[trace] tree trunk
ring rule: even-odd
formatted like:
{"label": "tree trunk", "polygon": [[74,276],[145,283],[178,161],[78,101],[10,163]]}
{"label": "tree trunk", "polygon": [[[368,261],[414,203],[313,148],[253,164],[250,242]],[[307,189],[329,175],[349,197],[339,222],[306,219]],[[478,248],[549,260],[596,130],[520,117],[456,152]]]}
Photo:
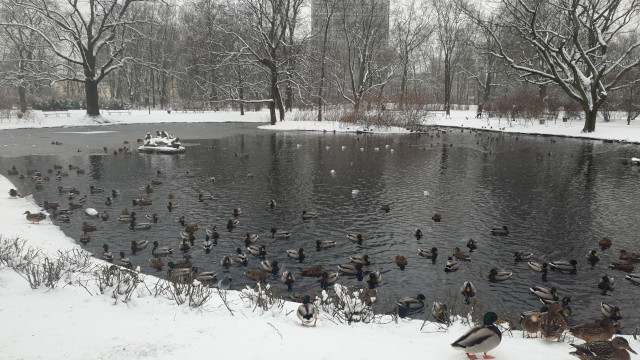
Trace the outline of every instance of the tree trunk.
{"label": "tree trunk", "polygon": [[270,125],[275,125],[277,120],[276,115],[275,107],[275,103],[272,99],[269,104],[270,116]]}
{"label": "tree trunk", "polygon": [[245,115],[244,106],[244,90],[242,86],[239,89],[240,110],[240,114],[241,116]]}
{"label": "tree trunk", "polygon": [[598,113],[597,109],[586,109],[585,112],[585,124],[583,129],[582,132],[585,132],[590,133],[595,131],[595,127],[597,114]]}
{"label": "tree trunk", "polygon": [[98,83],[92,80],[88,79],[85,82],[86,106],[87,106],[87,115],[92,116],[100,116],[100,111],[98,101]]}
{"label": "tree trunk", "polygon": [[20,112],[25,113],[27,109],[27,103],[26,88],[23,86],[18,86],[19,102],[19,104]]}

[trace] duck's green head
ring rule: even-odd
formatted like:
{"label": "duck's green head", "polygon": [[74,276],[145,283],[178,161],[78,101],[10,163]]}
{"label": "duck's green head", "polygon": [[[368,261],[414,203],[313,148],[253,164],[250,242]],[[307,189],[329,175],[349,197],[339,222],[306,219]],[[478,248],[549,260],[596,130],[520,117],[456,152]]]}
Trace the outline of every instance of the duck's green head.
{"label": "duck's green head", "polygon": [[153,244],[155,248],[156,246],[156,249],[159,245],[158,241],[154,241]]}
{"label": "duck's green head", "polygon": [[121,251],[119,254],[121,258],[124,258],[125,256],[124,252]]}
{"label": "duck's green head", "polygon": [[571,259],[570,262],[571,265],[575,266],[577,265],[577,261],[575,259]]}
{"label": "duck's green head", "polygon": [[492,268],[489,273],[489,275],[493,275],[494,276],[498,274],[498,270],[496,268]]}
{"label": "duck's green head", "polygon": [[236,251],[239,255],[240,254],[242,253],[242,250],[239,248],[237,248]]}
{"label": "duck's green head", "polygon": [[499,320],[499,319],[496,313],[494,312],[487,312],[484,316],[483,322],[484,326],[490,326],[494,324],[495,322]]}
{"label": "duck's green head", "polygon": [[422,294],[418,294],[417,297],[418,300],[424,301],[426,299],[424,295]]}
{"label": "duck's green head", "polygon": [[434,255],[437,255],[438,251],[436,247],[432,247],[432,248],[431,250]]}
{"label": "duck's green head", "polygon": [[175,264],[172,262],[168,262],[168,264],[167,264],[170,269],[174,269]]}
{"label": "duck's green head", "polygon": [[355,264],[356,269],[362,269],[363,265],[364,264],[358,263]]}
{"label": "duck's green head", "polygon": [[320,247],[321,245],[321,241],[320,240],[316,240],[316,247]]}
{"label": "duck's green head", "polygon": [[550,267],[548,263],[547,262],[543,262],[542,266],[544,270],[545,269],[549,269]]}
{"label": "duck's green head", "polygon": [[197,273],[198,272],[198,268],[194,266],[193,268],[192,266],[192,271],[193,273]]}
{"label": "duck's green head", "polygon": [[298,250],[298,254],[300,255],[304,255],[305,253],[304,249],[303,248],[299,248]]}
{"label": "duck's green head", "polygon": [[277,267],[278,266],[278,262],[276,261],[274,261],[271,263],[273,267]]}
{"label": "duck's green head", "polygon": [[107,252],[108,252],[108,246],[109,245],[105,244],[103,246],[104,251]]}
{"label": "duck's green head", "polygon": [[277,232],[277,229],[274,227],[272,227],[270,231],[273,235],[274,234]]}
{"label": "duck's green head", "polygon": [[365,263],[370,263],[370,257],[367,255],[363,255],[363,259]]}
{"label": "duck's green head", "polygon": [[310,301],[310,296],[308,295],[306,295],[304,299],[303,303],[306,304],[310,303],[311,299]]}
{"label": "duck's green head", "polygon": [[360,234],[357,234],[356,237],[358,240],[362,240],[363,238],[364,237]]}
{"label": "duck's green head", "polygon": [[545,313],[548,312],[548,307],[546,306],[542,306],[540,310],[541,313]]}
{"label": "duck's green head", "polygon": [[593,256],[598,256],[597,252],[595,251],[597,250],[591,250],[590,255]]}
{"label": "duck's green head", "polygon": [[605,275],[604,277],[603,275],[600,281],[601,282],[609,283],[610,282],[609,277]]}
{"label": "duck's green head", "polygon": [[564,298],[563,296],[562,302],[561,300],[563,306],[566,306],[570,304],[574,304],[573,303],[571,300],[569,296],[565,296]]}
{"label": "duck's green head", "polygon": [[131,243],[131,244],[134,248],[137,244],[135,240],[132,240]]}
{"label": "duck's green head", "polygon": [[228,219],[228,224],[232,225],[233,223],[234,222],[230,219],[229,221]]}

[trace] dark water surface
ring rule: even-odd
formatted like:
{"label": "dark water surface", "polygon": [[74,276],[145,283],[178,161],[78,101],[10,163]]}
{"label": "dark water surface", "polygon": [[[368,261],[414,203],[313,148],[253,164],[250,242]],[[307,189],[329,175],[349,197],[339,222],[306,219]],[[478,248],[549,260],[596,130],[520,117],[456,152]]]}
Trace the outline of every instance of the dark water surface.
{"label": "dark water surface", "polygon": [[[320,263],[329,271],[337,271],[337,264],[348,263],[350,255],[368,254],[373,260],[367,270],[381,270],[383,278],[379,291],[390,299],[422,293],[430,300],[453,300],[464,281],[471,280],[478,289],[478,299],[486,306],[517,311],[540,309],[540,303],[528,289],[531,285],[556,286],[561,297],[568,294],[574,302],[570,325],[599,318],[601,301],[620,306],[627,334],[633,331],[640,320],[639,288],[624,279],[625,273],[607,269],[621,249],[639,252],[640,217],[637,197],[640,174],[637,167],[623,166],[621,161],[640,154],[638,146],[583,140],[473,132],[456,130],[432,131],[426,135],[369,135],[255,131],[255,124],[167,124],[160,126],[182,138],[187,151],[184,155],[170,156],[141,154],[113,155],[111,149],[126,138],[135,146],[135,139],[157,128],[140,125],[98,128],[112,133],[92,134],[61,134],[65,131],[85,133],[96,128],[44,129],[25,131],[2,131],[0,141],[13,140],[16,145],[3,147],[0,167],[4,174],[14,163],[19,170],[38,169],[44,173],[55,164],[81,166],[87,173],[45,182],[43,190],[36,190],[32,180],[9,177],[23,194],[33,193],[37,201],[68,203],[65,195],[58,194],[58,185],[72,186],[88,197],[84,206],[111,213],[111,220],[90,219],[77,210],[70,223],[58,223],[67,235],[79,240],[83,220],[99,226],[86,248],[99,256],[105,243],[115,252],[123,251],[145,272],[165,276],[148,266],[152,246],[133,255],[129,249],[131,240],[155,240],[176,250],[164,262],[181,259],[179,226],[175,218],[182,215],[202,228],[196,234],[198,244],[204,239],[205,229],[217,224],[221,237],[218,246],[208,255],[198,245],[189,252],[199,270],[227,273],[235,280],[235,290],[254,283],[243,275],[245,268],[234,266],[227,270],[219,264],[224,255],[234,255],[237,247],[244,249],[244,237],[247,232],[260,234],[259,244],[266,245],[268,259],[277,261],[297,276],[293,293],[320,293],[317,279],[301,277],[298,269]],[[532,250],[535,262],[576,259],[581,265],[575,275],[551,272],[546,283],[525,263],[513,263],[514,251]],[[21,156],[22,148],[37,140],[46,143],[62,137],[70,149],[83,148],[84,152],[64,151],[60,154]],[[470,237],[478,242],[478,248],[456,273],[444,273],[444,264],[456,246],[464,250]],[[132,231],[115,217],[125,208],[136,211],[139,222],[147,222],[143,215],[157,213],[160,221],[147,231]],[[598,281],[605,274],[616,278],[616,290],[603,297],[597,287]],[[122,192],[110,208],[103,203],[108,193],[89,194],[89,185]],[[487,281],[487,272],[493,267],[514,272],[511,279],[497,283]],[[418,256],[418,248],[438,247],[440,255],[434,263]],[[239,227],[230,233],[225,228],[234,208],[242,208]],[[304,248],[308,256],[302,264],[287,258],[286,249]],[[603,259],[593,267],[585,261],[585,253],[596,248]],[[314,249],[315,240],[336,240],[338,246],[318,252]],[[272,239],[268,231],[273,227],[293,233],[288,240]],[[507,224],[511,232],[507,237],[492,237],[489,229]],[[154,179],[163,181],[151,195],[139,190]],[[602,252],[597,246],[599,238],[612,237],[614,246]],[[395,265],[394,257],[403,254],[410,263],[403,272]],[[144,197],[153,200],[152,206],[132,207],[132,199]],[[346,233],[361,233],[366,238],[361,246],[348,240]],[[170,192],[181,207],[170,213],[166,207]],[[303,221],[300,214],[304,209],[320,214],[317,219]],[[354,277],[341,276],[339,283],[365,286]],[[260,269],[259,258],[250,256],[248,269]],[[411,234],[417,226],[426,234],[419,241]],[[198,202],[200,192],[214,195],[211,201]],[[390,213],[379,209],[380,203],[391,203]],[[269,278],[269,282],[284,287],[279,276]],[[430,217],[440,212],[444,219],[436,224]],[[278,202],[274,210],[266,206],[270,198]],[[111,154],[100,154],[101,146],[108,146]]]}

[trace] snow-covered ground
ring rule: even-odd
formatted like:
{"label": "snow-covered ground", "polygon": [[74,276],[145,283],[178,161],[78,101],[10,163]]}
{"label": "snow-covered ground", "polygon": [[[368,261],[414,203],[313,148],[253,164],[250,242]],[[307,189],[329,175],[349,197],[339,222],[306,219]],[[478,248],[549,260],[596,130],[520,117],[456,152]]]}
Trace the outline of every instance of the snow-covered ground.
{"label": "snow-covered ground", "polygon": [[[107,288],[102,295],[93,272],[104,268],[108,263],[93,258],[81,271],[78,264],[73,271],[66,271],[53,290],[43,285],[33,290],[24,274],[13,269],[26,261],[15,256],[7,257],[11,252],[6,246],[18,238],[25,242],[25,248],[39,249],[40,255],[33,263],[42,263],[45,257],[55,261],[61,253],[82,252],[81,248],[48,219],[34,225],[25,219],[24,211],[37,212],[41,210],[28,193],[21,198],[11,199],[8,194],[13,185],[6,177],[0,176],[0,209],[0,256],[0,318],[3,326],[0,335],[0,358],[5,359],[168,359],[184,358],[195,359],[230,357],[241,359],[270,358],[275,359],[388,359],[393,358],[466,359],[464,353],[455,350],[449,345],[469,328],[459,321],[446,329],[428,322],[423,328],[423,319],[402,319],[396,323],[385,317],[374,323],[338,324],[322,311],[316,328],[302,327],[295,314],[298,303],[286,302],[282,309],[262,310],[246,299],[250,294],[238,288],[225,292],[212,291],[208,302],[199,307],[191,307],[187,304],[177,305],[169,290],[158,290],[167,283],[155,277],[141,274],[135,276],[142,281],[132,292],[114,296],[114,287]],[[572,359],[570,345],[537,339],[526,339],[520,331],[505,331],[501,345],[489,353],[499,359]],[[198,114],[155,112],[134,112],[130,115],[117,115],[107,118],[111,123],[225,121],[268,121],[268,112],[249,113],[247,117],[222,112]],[[594,134],[587,136],[640,142],[640,122],[634,121],[630,126],[620,123],[598,123]],[[31,127],[88,125],[82,114],[73,112],[71,116],[18,122],[3,120],[0,129]],[[520,131],[577,136],[581,136],[582,123],[575,120],[569,123],[521,125]],[[433,118],[429,122],[442,125],[473,127],[487,126],[487,120],[472,120],[471,114],[453,111],[451,119]],[[285,122],[261,127],[269,129],[294,130],[309,129],[304,123]],[[313,129],[331,131],[342,126],[327,122]],[[506,127],[504,131],[517,131],[517,124],[512,127],[492,121],[488,126]],[[640,351],[640,342],[627,335],[632,348]],[[77,253],[71,257],[82,259]]]}

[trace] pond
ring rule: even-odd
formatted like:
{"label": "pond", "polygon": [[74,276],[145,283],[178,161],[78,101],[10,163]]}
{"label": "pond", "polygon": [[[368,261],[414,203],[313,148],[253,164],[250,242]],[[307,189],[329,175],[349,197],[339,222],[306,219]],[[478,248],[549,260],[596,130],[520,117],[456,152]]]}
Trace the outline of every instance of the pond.
{"label": "pond", "polygon": [[[36,200],[68,204],[67,193],[59,194],[58,186],[71,186],[81,191],[73,202],[86,195],[84,206],[111,213],[108,222],[89,218],[80,211],[73,212],[70,223],[56,222],[70,238],[80,239],[83,220],[97,226],[85,248],[100,257],[104,243],[115,253],[122,251],[144,272],[164,277],[167,271],[150,268],[151,246],[132,255],[130,248],[131,240],[146,240],[175,249],[163,262],[180,260],[181,227],[175,218],[183,215],[188,223],[199,225],[195,247],[188,251],[199,270],[232,276],[235,290],[255,283],[244,276],[243,270],[261,268],[259,258],[250,255],[247,267],[219,265],[224,255],[234,256],[238,246],[247,254],[244,243],[246,233],[259,234],[258,245],[265,245],[268,260],[274,260],[297,277],[292,293],[321,293],[318,279],[301,276],[298,269],[316,264],[333,273],[353,255],[369,255],[372,260],[366,271],[381,271],[380,297],[388,300],[423,293],[430,301],[460,302],[459,290],[464,281],[471,280],[478,290],[477,299],[483,306],[520,311],[539,309],[541,305],[528,288],[533,285],[556,287],[561,298],[567,294],[574,302],[570,325],[600,318],[600,301],[620,306],[627,334],[633,331],[640,318],[637,287],[624,279],[626,273],[608,269],[621,250],[640,252],[636,236],[640,230],[636,193],[640,175],[637,167],[621,163],[640,152],[636,145],[612,144],[597,141],[468,131],[457,129],[433,129],[422,135],[382,135],[260,131],[252,124],[166,124],[162,128],[180,137],[187,150],[185,155],[113,154],[111,148],[128,138],[133,148],[145,132],[157,129],[142,125],[100,128],[106,132],[90,136],[91,128],[40,129],[38,137],[25,141],[28,132],[2,132],[0,140],[26,144],[36,138],[45,142],[65,136],[63,143],[89,150],[51,155],[20,156],[20,152],[4,153],[0,160],[3,175],[14,163],[19,170],[38,169],[45,174],[54,164],[79,166],[85,174],[73,172],[57,181],[54,176],[39,190],[29,178],[9,177],[23,194],[33,193]],[[513,262],[514,251],[531,251],[535,262],[577,259],[579,266],[576,275],[551,271],[546,282],[524,262]],[[116,218],[124,207],[137,213],[139,222],[148,222],[143,215],[157,213],[159,220],[148,230],[131,230]],[[465,252],[468,239],[476,240],[479,248],[471,253],[471,262],[460,262],[459,271],[445,273],[445,262],[458,246]],[[221,235],[217,246],[207,255],[199,245],[214,224]],[[509,280],[494,283],[487,280],[487,273],[493,268],[514,272]],[[603,296],[597,286],[603,274],[616,278],[615,290]],[[439,255],[435,262],[418,256],[418,248],[438,247]],[[307,256],[302,264],[288,258],[285,250],[304,248]],[[237,228],[230,232],[225,229],[235,207],[242,210]],[[602,261],[591,267],[584,257],[593,248],[599,252]],[[336,247],[315,251],[316,240],[336,240]],[[270,228],[292,232],[289,239],[272,239]],[[367,286],[353,276],[340,276],[340,284]],[[510,231],[507,236],[492,236],[489,229],[506,225]],[[613,246],[603,251],[596,245],[603,236],[613,239]],[[111,206],[104,205],[111,188],[121,191]],[[396,255],[405,255],[409,264],[401,271],[394,261]],[[133,206],[133,198],[151,199],[152,206]],[[348,240],[347,233],[363,234],[362,245]],[[154,180],[163,182],[149,194],[142,190]],[[286,290],[279,276],[270,276],[267,281]],[[316,219],[302,220],[302,210],[319,214]],[[168,194],[179,207],[170,213],[167,208]],[[104,193],[89,193],[90,185],[108,190]],[[199,201],[198,194],[212,194],[212,200]],[[425,233],[419,240],[412,233],[417,227]],[[391,211],[382,211],[379,204],[390,204]],[[442,214],[441,222],[431,220],[435,213]],[[272,210],[267,204],[272,198],[278,203]],[[100,150],[110,141],[108,154]]]}

